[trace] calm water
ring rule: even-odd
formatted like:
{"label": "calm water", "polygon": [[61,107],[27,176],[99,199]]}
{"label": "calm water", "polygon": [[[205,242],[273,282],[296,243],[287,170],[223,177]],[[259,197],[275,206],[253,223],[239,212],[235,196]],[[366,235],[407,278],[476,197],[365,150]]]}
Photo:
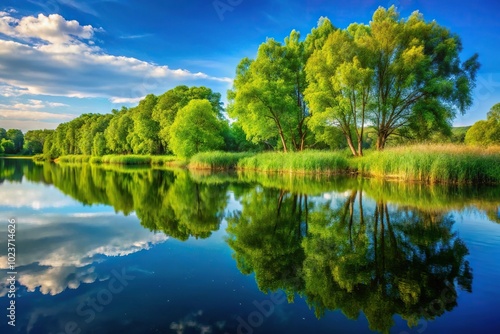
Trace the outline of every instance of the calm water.
{"label": "calm water", "polygon": [[499,332],[500,280],[500,187],[431,187],[368,180],[234,174],[190,173],[182,170],[124,169],[110,167],[35,165],[29,161],[0,159],[0,275],[7,278],[7,219],[17,219],[16,242],[17,258],[16,327],[7,326],[8,284],[3,278],[0,284],[0,333],[247,333],[462,333]]}

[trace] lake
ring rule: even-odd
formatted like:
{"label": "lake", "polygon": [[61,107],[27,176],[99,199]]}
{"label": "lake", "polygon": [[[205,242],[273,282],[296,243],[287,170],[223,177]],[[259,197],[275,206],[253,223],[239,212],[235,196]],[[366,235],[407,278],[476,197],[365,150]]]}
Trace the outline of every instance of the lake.
{"label": "lake", "polygon": [[[358,178],[227,173],[109,166],[36,164],[28,160],[0,159],[0,270],[4,278],[0,283],[1,333],[214,333],[370,333],[374,332],[407,333],[446,333],[499,332],[500,280],[500,187],[432,186]],[[9,219],[15,219],[16,276],[14,296],[9,297],[8,238]],[[15,328],[7,323],[10,301],[15,299]]]}

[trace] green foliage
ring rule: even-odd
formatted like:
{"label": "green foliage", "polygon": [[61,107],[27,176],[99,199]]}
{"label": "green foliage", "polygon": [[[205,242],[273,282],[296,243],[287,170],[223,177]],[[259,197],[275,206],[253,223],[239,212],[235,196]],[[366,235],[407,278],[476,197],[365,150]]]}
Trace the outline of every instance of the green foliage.
{"label": "green foliage", "polygon": [[166,155],[164,156],[152,156],[151,159],[151,165],[156,166],[181,166],[185,164],[185,161],[178,158],[178,157],[171,155]]}
{"label": "green foliage", "polygon": [[106,152],[106,140],[104,135],[101,131],[95,135],[93,142],[93,146],[92,153],[95,156],[101,156],[105,154]]}
{"label": "green foliage", "polygon": [[303,99],[303,93],[306,86],[304,67],[307,55],[304,46],[304,42],[300,41],[300,34],[294,30],[285,40],[284,45],[271,38],[260,45],[255,60],[244,58],[238,65],[232,91],[227,92],[230,103],[227,114],[236,119],[252,142],[257,143],[274,141],[279,137],[279,146],[283,151],[304,149],[306,144],[308,113],[307,107]]}
{"label": "green foliage", "polygon": [[[362,46],[369,32],[366,27],[358,25],[352,25],[346,30],[337,30],[330,33],[321,49],[315,50],[309,59],[306,66],[307,77],[310,83],[305,92],[305,96],[313,113],[311,122],[317,126],[333,125],[338,126],[344,136],[353,155],[362,155],[362,142],[365,118],[371,107],[372,84],[374,71],[371,67],[372,58]],[[357,140],[358,147],[354,147]]]}
{"label": "green foliage", "polygon": [[62,156],[56,159],[55,162],[60,163],[85,163],[90,161],[91,157],[90,155],[64,155],[66,156]]}
{"label": "green foliage", "polygon": [[[435,22],[426,22],[420,12],[415,12],[406,19],[401,19],[394,6],[388,9],[380,8],[375,12],[369,25],[352,24],[347,29],[331,31],[322,46],[314,50],[306,65],[306,72],[310,85],[306,91],[306,97],[316,122],[325,126],[340,126],[354,155],[360,155],[363,136],[362,131],[365,118],[374,126],[377,134],[376,149],[383,149],[389,138],[397,135],[421,141],[431,139],[437,133],[450,137],[451,121],[458,112],[463,113],[472,105],[472,93],[479,64],[476,55],[462,62],[459,55],[462,49],[460,38]],[[359,149],[354,149],[351,136],[353,131],[357,134]]]}
{"label": "green foliage", "polygon": [[[180,111],[192,100],[199,99],[206,101],[212,114],[211,119],[216,119],[219,125],[217,129],[208,127],[206,132],[216,130],[215,137],[219,136],[224,128],[227,142],[212,148],[225,148],[224,144],[231,145],[229,126],[223,116],[223,111],[219,93],[214,93],[211,89],[204,87],[195,87],[179,86],[159,96],[150,94],[140,101],[138,106],[131,108],[124,107],[120,110],[114,110],[109,114],[84,114],[69,122],[60,124],[55,131],[45,132],[38,130],[30,134],[30,141],[26,144],[25,151],[29,153],[41,153],[53,159],[63,155],[84,154],[82,155],[128,154],[132,153],[141,155],[164,154],[171,151],[169,144],[171,133],[171,127]],[[40,142],[43,147],[40,151]]]}
{"label": "green foliage", "polygon": [[13,153],[20,153],[23,147],[24,143],[24,136],[21,130],[17,129],[11,129],[7,130],[6,135],[7,139],[11,140],[14,145],[14,149]]}
{"label": "green foliage", "polygon": [[223,112],[222,104],[220,100],[221,96],[217,93],[206,87],[189,87],[182,85],[170,90],[159,96],[152,113],[152,118],[159,123],[160,128],[159,135],[166,152],[172,151],[169,147],[171,132],[170,128],[174,122],[178,112],[188,104],[190,100],[199,99],[203,99],[209,101],[212,107],[213,112],[219,119],[223,119],[222,111]]}
{"label": "green foliage", "polygon": [[170,145],[172,150],[176,155],[187,159],[197,153],[222,148],[224,141],[221,132],[221,125],[213,111],[210,102],[206,100],[191,100],[185,107],[180,110],[171,128],[171,136]]}
{"label": "green foliage", "polygon": [[17,153],[15,144],[12,140],[4,138],[0,140],[0,145],[2,148],[2,152],[6,154],[13,154]]}
{"label": "green foliage", "polygon": [[[110,164],[133,165],[147,165],[151,164],[151,156],[143,155],[106,155],[102,156],[100,161],[101,163]],[[93,161],[96,162],[98,161]]]}
{"label": "green foliage", "polygon": [[223,170],[233,169],[237,166],[239,161],[244,158],[252,156],[252,153],[248,153],[244,152],[240,153],[235,153],[216,151],[208,152],[199,153],[190,158],[189,168],[200,169]]}
{"label": "green foliage", "polygon": [[0,128],[0,142],[3,139],[7,139],[7,132],[4,128]]}
{"label": "green foliage", "polygon": [[496,103],[490,110],[487,115],[487,121],[481,120],[475,123],[467,132],[465,136],[465,143],[469,145],[485,146],[496,145],[500,145],[500,103]]}
{"label": "green foliage", "polygon": [[302,151],[304,152],[282,153],[278,152],[266,153],[262,153],[243,158],[238,163],[238,168],[270,172],[321,173],[335,174],[340,173],[347,173],[349,167],[347,158],[342,154],[334,152],[310,151]]}

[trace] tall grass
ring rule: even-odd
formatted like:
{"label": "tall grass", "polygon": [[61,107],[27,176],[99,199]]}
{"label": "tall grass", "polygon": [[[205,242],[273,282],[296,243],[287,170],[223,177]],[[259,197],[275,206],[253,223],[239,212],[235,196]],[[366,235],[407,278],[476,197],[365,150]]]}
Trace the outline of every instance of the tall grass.
{"label": "tall grass", "polygon": [[[151,156],[147,155],[105,155],[100,158],[100,163],[111,164],[134,165],[151,165]],[[98,162],[96,158],[93,162],[96,163]]]}
{"label": "tall grass", "polygon": [[56,159],[55,158],[55,162],[60,163],[85,163],[90,161],[91,157],[90,155],[64,155],[66,156],[61,156]]}
{"label": "tall grass", "polygon": [[151,165],[156,166],[182,166],[186,164],[186,161],[178,158],[178,157],[171,155],[166,155],[162,156],[151,156]]}
{"label": "tall grass", "polygon": [[199,169],[224,170],[235,169],[238,163],[241,159],[249,157],[254,154],[246,152],[240,153],[236,153],[217,151],[213,151],[211,152],[205,152],[199,153],[195,155],[190,159],[189,166],[190,168]]}
{"label": "tall grass", "polygon": [[352,167],[357,168],[361,174],[378,177],[399,179],[409,181],[420,181],[428,183],[500,183],[500,147],[481,148],[458,145],[416,145],[387,149],[381,152],[373,152],[360,159],[354,159],[350,161]]}
{"label": "tall grass", "polygon": [[303,152],[284,153],[278,152],[263,153],[248,157],[242,158],[237,165],[238,169],[245,169],[268,172],[285,172],[308,173],[316,173],[337,174],[349,172],[349,165],[348,160],[342,153],[321,151],[305,151]]}

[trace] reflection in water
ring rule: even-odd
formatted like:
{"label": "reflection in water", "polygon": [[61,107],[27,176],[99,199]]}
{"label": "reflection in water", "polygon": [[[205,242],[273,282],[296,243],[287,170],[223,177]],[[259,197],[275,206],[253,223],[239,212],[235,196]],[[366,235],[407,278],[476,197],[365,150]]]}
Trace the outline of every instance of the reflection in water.
{"label": "reflection in water", "polygon": [[263,291],[283,289],[291,302],[296,294],[302,296],[315,311],[317,317],[322,317],[326,311],[340,309],[349,318],[356,319],[362,311],[368,320],[372,330],[386,332],[394,325],[393,315],[398,314],[412,326],[417,325],[419,319],[432,319],[456,307],[457,287],[470,292],[472,284],[472,271],[465,257],[468,253],[467,247],[453,230],[454,222],[450,215],[408,208],[392,207],[382,200],[364,203],[362,190],[352,190],[342,199],[334,199],[309,203],[306,195],[286,194],[281,190],[256,188],[242,197],[243,209],[229,219],[228,242],[235,252],[234,256],[241,271],[246,274],[254,272],[259,288]]}
{"label": "reflection in water", "polygon": [[[126,215],[135,213],[143,226],[152,231],[162,231],[152,238],[146,237],[147,231],[104,219],[91,228],[77,229],[81,225],[54,221],[32,230],[32,248],[44,249],[41,244],[52,245],[42,253],[26,251],[27,257],[22,260],[24,284],[29,292],[39,287],[43,293],[56,294],[68,287],[75,288],[82,282],[92,282],[100,278],[91,265],[103,256],[126,255],[130,247],[148,248],[150,244],[164,241],[169,236],[184,241],[191,237],[205,239],[219,229],[223,218],[227,220],[227,241],[240,272],[254,275],[259,289],[264,292],[284,290],[290,303],[297,297],[303,298],[320,319],[328,310],[341,310],[348,318],[357,319],[362,312],[367,319],[371,330],[386,332],[394,325],[394,315],[400,315],[411,326],[416,326],[421,319],[433,319],[456,307],[459,289],[471,292],[473,275],[467,258],[468,249],[455,231],[452,211],[473,207],[481,209],[493,220],[500,222],[498,211],[499,188],[467,188],[412,185],[344,178],[313,178],[241,173],[236,175],[192,173],[182,170],[162,170],[146,168],[120,168],[111,166],[35,164],[25,161],[0,159],[0,184],[7,180],[13,185],[23,181],[23,177],[33,182],[52,184],[64,193],[86,205],[105,204]],[[241,208],[228,213],[229,193],[233,193]],[[47,243],[47,239],[34,237],[48,234],[60,241]]]}

